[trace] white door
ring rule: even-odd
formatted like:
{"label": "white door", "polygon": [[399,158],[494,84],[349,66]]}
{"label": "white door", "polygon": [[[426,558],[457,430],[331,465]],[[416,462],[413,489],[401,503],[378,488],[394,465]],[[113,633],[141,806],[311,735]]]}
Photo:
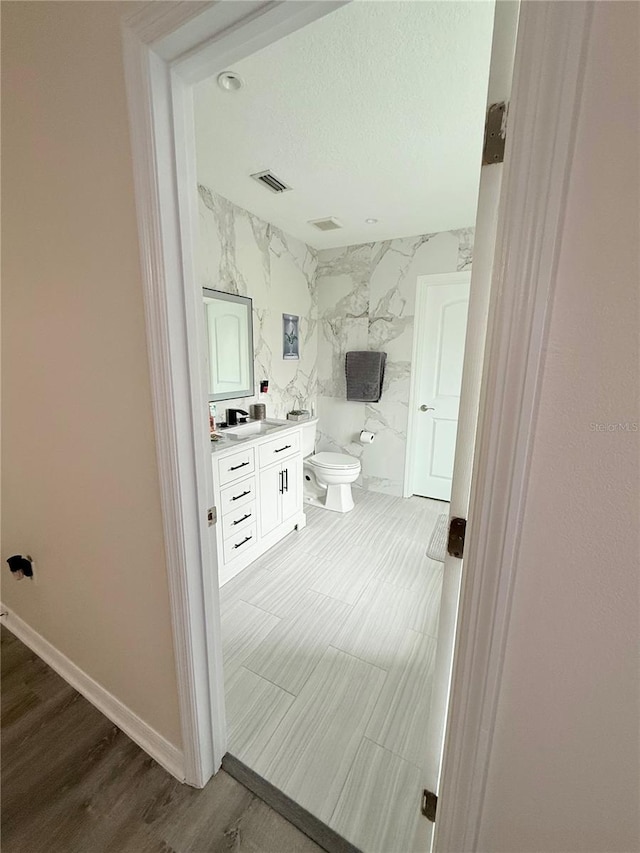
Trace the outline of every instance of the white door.
{"label": "white door", "polygon": [[[466,335],[461,399],[449,516],[467,518],[470,499],[472,469],[475,446],[491,284],[495,256],[497,227],[503,169],[502,163],[482,165],[479,193],[467,330]],[[422,785],[429,790],[439,794],[453,659],[453,655],[463,567],[463,561],[447,554],[445,562],[430,710],[427,720],[427,741],[428,751],[423,768]],[[519,0],[504,0],[496,3],[487,105],[510,100],[519,10]],[[429,850],[434,839],[428,821],[421,821],[416,841],[418,849]]]}
{"label": "white door", "polygon": [[302,505],[301,499],[302,479],[302,467],[300,457],[293,457],[282,464],[284,490],[281,498],[282,506],[282,522],[298,513]]}
{"label": "white door", "polygon": [[260,471],[260,532],[263,537],[267,535],[282,522],[282,470],[280,465],[275,465]]}
{"label": "white door", "polygon": [[446,501],[450,501],[460,399],[471,272],[462,272],[442,275],[422,276],[418,279],[415,322],[416,352],[413,404],[413,450],[411,464],[413,494]]}

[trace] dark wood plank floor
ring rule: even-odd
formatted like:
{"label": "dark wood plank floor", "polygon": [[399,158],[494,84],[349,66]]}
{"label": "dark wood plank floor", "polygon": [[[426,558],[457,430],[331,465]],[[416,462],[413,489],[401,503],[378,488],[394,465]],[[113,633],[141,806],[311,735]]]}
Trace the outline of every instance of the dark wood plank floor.
{"label": "dark wood plank floor", "polygon": [[8,631],[2,627],[2,853],[164,853],[263,853],[320,853],[322,849],[222,770],[203,790],[195,790],[176,781]]}

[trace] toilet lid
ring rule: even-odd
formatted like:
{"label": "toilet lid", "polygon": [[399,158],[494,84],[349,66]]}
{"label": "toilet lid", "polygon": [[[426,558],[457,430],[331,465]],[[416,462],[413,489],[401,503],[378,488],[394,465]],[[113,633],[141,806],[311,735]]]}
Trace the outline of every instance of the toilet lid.
{"label": "toilet lid", "polygon": [[347,454],[327,452],[321,452],[310,457],[309,462],[323,468],[344,469],[354,469],[360,467],[360,461],[352,456]]}

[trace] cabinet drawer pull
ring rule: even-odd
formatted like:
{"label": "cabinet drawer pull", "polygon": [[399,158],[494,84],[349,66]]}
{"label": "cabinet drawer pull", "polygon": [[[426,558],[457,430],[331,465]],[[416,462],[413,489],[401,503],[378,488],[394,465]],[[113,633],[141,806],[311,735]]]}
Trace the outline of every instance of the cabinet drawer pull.
{"label": "cabinet drawer pull", "polygon": [[284,447],[277,449],[274,450],[274,453],[278,453],[283,451],[292,447],[292,445],[285,445]]}
{"label": "cabinet drawer pull", "polygon": [[252,513],[248,513],[239,519],[232,522],[233,527],[234,526],[238,524],[251,517]]}
{"label": "cabinet drawer pull", "polygon": [[233,545],[234,549],[237,549],[243,545],[251,539],[252,537],[253,536],[249,535],[241,542],[237,544]]}
{"label": "cabinet drawer pull", "polygon": [[251,494],[251,490],[245,490],[240,494],[231,498],[231,501],[235,501],[247,495]]}
{"label": "cabinet drawer pull", "polygon": [[247,461],[235,466],[231,466],[228,470],[230,471],[234,471],[246,466],[250,464],[249,461]]}

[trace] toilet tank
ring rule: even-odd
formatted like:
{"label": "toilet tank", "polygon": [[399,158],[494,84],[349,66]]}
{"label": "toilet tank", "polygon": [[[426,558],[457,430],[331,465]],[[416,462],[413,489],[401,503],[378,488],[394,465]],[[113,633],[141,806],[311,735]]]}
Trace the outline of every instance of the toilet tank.
{"label": "toilet tank", "polygon": [[302,455],[305,458],[314,453],[315,447],[316,428],[317,424],[317,418],[315,418],[302,424]]}

